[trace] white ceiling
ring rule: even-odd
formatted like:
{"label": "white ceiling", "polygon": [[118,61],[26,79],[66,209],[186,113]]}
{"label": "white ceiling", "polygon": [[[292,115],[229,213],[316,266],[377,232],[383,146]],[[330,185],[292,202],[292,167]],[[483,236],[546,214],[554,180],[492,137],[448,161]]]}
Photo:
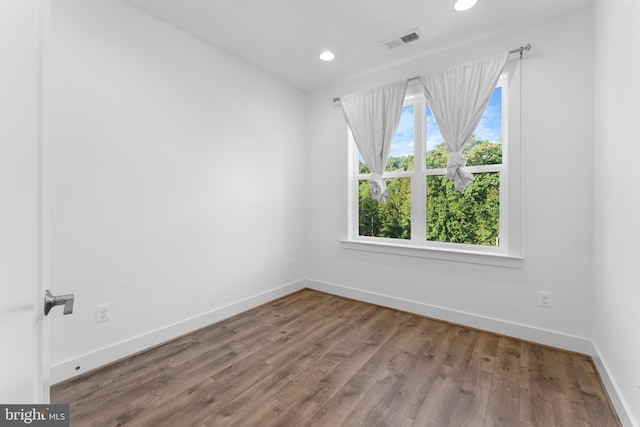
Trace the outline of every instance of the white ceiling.
{"label": "white ceiling", "polygon": [[[480,0],[474,9],[457,13],[453,8],[453,0],[124,0],[125,2],[306,92],[327,85],[338,80],[446,47],[471,41],[503,30],[567,11],[593,2],[593,0]],[[397,37],[417,27],[420,31],[423,39],[389,51],[381,42]],[[336,59],[329,63],[322,62],[317,56],[326,48],[336,53]]]}

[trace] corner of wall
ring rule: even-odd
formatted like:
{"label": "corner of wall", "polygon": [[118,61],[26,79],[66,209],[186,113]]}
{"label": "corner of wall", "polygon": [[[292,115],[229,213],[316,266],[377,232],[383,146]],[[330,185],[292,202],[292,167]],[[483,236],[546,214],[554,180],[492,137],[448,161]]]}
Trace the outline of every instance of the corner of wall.
{"label": "corner of wall", "polygon": [[611,374],[607,364],[602,356],[597,344],[598,343],[592,341],[591,355],[597,371],[600,376],[608,394],[611,402],[623,426],[628,426],[637,427],[638,423],[633,418],[632,413],[615,379]]}

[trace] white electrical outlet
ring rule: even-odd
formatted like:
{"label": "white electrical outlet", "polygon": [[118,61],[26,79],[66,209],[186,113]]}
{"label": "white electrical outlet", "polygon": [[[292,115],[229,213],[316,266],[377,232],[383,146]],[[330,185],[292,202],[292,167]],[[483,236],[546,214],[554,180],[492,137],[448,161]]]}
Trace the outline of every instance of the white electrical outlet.
{"label": "white electrical outlet", "polygon": [[293,270],[294,268],[294,261],[293,259],[289,259],[288,262],[288,270]]}
{"label": "white electrical outlet", "polygon": [[111,304],[109,303],[108,303],[96,306],[96,323],[100,323],[105,322],[111,320]]}
{"label": "white electrical outlet", "polygon": [[539,306],[547,308],[552,308],[552,302],[551,298],[552,294],[549,292],[539,291],[538,294],[538,299],[539,297],[538,304]]}

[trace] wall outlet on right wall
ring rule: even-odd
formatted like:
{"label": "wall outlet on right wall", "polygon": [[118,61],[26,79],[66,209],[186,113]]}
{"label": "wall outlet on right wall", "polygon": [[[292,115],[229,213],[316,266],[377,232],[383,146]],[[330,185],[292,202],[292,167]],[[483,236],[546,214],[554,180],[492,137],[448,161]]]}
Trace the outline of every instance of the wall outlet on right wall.
{"label": "wall outlet on right wall", "polygon": [[96,324],[105,322],[111,320],[111,303],[107,303],[100,305],[96,306]]}
{"label": "wall outlet on right wall", "polygon": [[552,301],[551,299],[552,295],[550,292],[542,291],[538,291],[538,305],[542,307],[548,308],[552,308]]}

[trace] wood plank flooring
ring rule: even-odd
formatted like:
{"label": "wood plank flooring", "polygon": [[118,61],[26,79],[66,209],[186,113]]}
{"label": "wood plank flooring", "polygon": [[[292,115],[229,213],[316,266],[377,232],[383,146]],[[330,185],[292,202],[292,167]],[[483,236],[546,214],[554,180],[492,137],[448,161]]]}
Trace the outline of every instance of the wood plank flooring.
{"label": "wood plank flooring", "polygon": [[510,426],[621,426],[590,357],[555,349],[310,290],[303,290],[126,359],[53,386],[51,392],[52,403],[70,403],[71,426],[327,426]]}

